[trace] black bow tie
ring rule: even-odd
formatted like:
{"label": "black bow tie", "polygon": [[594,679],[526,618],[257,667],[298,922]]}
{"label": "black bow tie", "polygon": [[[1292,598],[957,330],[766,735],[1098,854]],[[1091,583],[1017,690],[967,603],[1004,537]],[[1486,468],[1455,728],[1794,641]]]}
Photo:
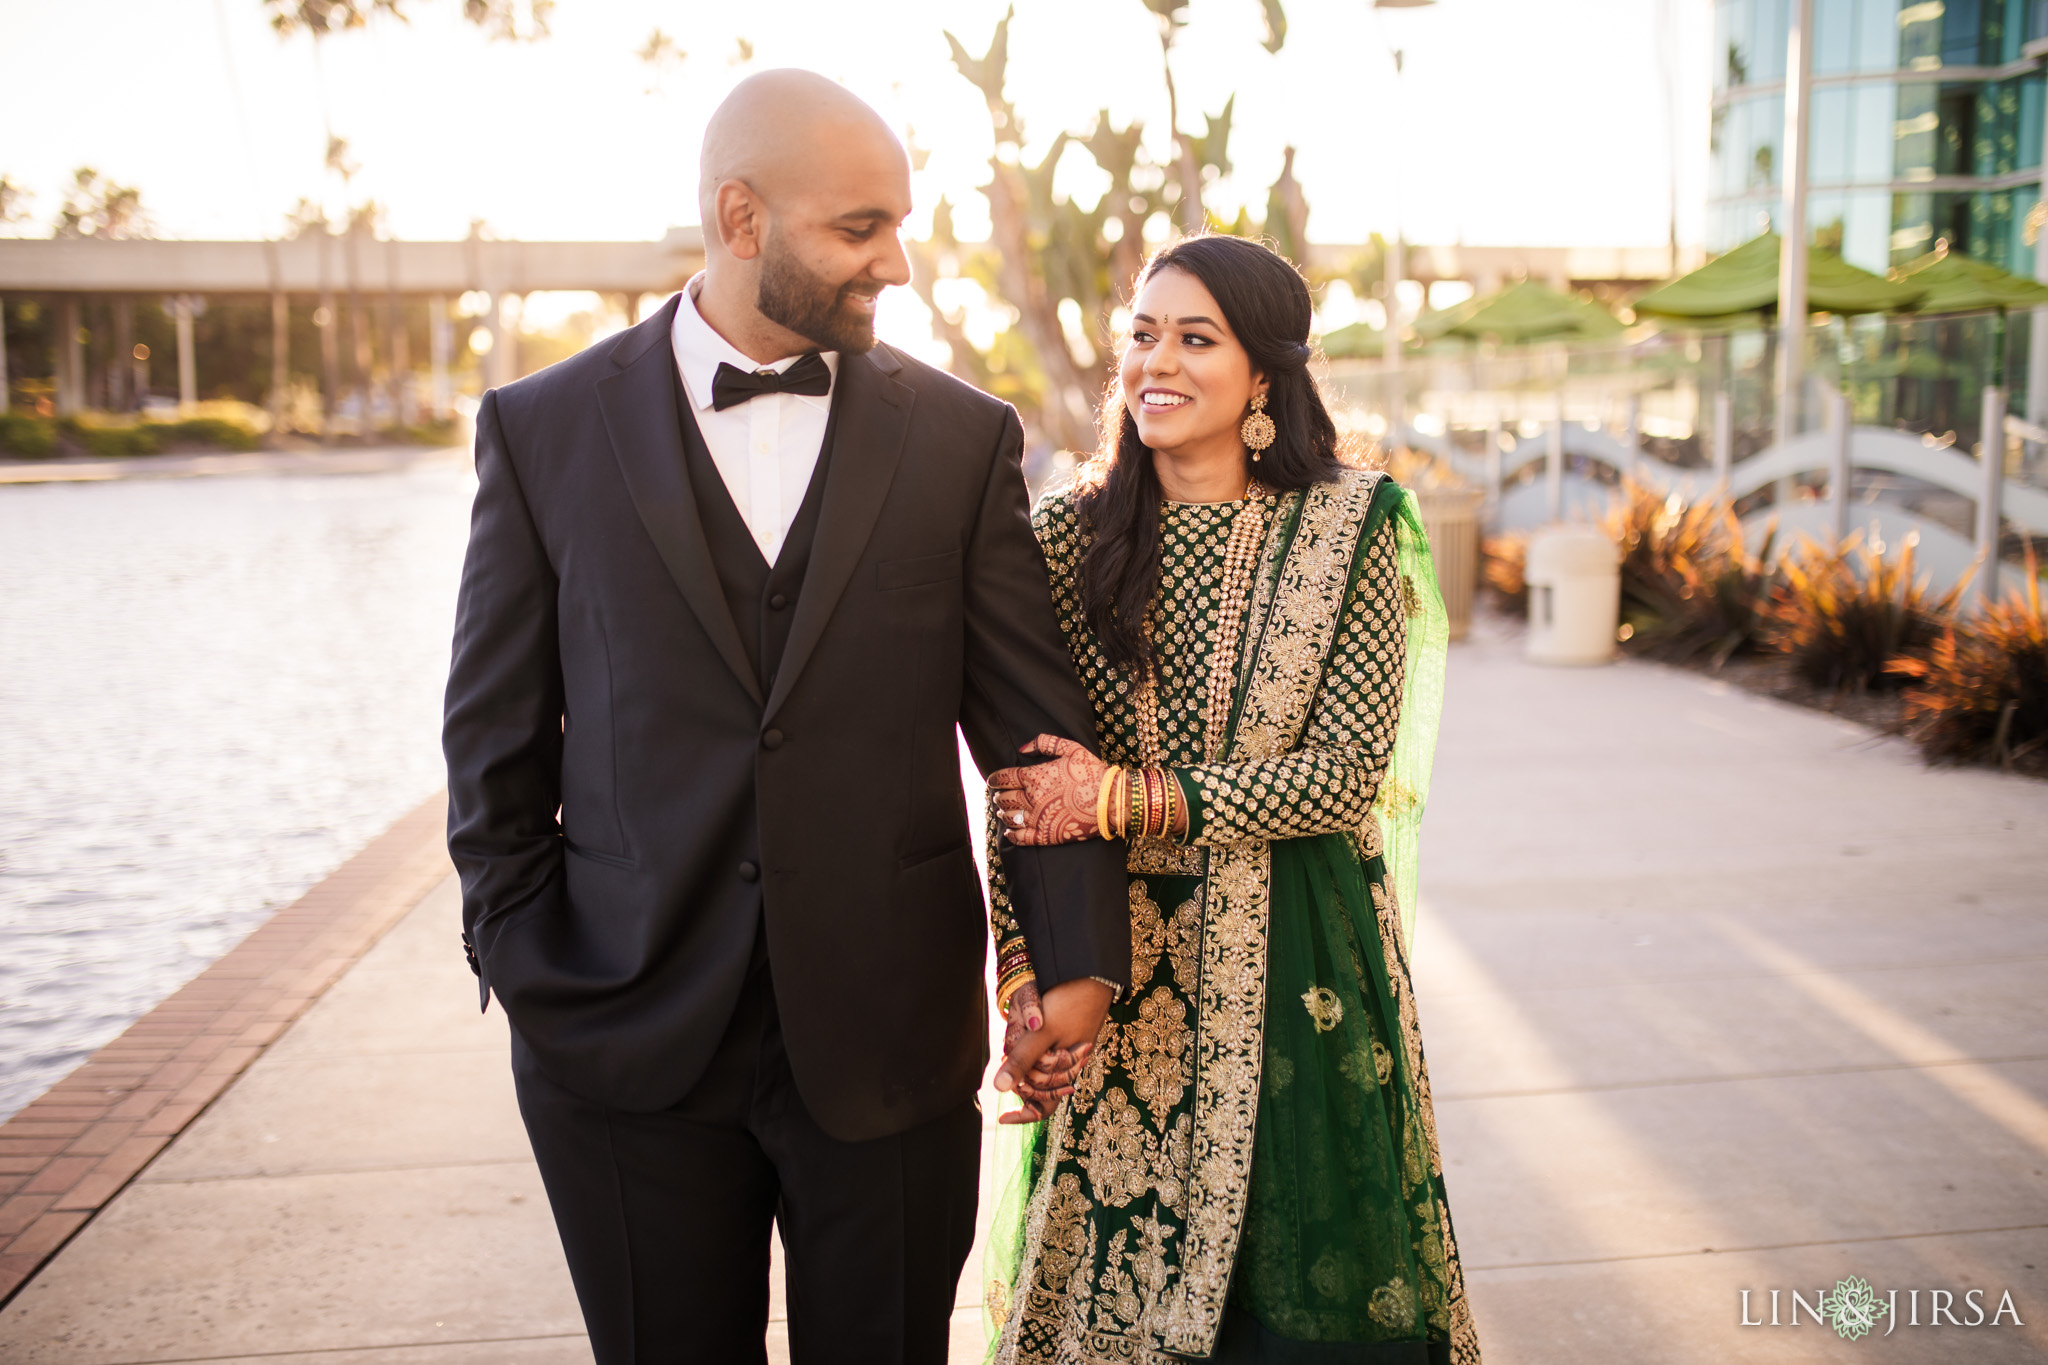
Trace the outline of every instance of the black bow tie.
{"label": "black bow tie", "polygon": [[832,375],[822,356],[815,351],[804,355],[785,371],[779,373],[767,369],[747,371],[722,362],[715,372],[713,383],[713,408],[718,412],[743,403],[759,395],[774,393],[788,393],[809,396],[823,396],[831,391]]}

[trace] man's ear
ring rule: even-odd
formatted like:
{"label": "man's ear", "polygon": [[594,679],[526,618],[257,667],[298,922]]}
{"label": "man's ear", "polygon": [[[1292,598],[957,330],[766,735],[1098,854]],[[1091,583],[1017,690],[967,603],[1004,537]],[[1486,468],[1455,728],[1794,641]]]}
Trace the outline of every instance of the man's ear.
{"label": "man's ear", "polygon": [[716,229],[721,243],[729,254],[737,259],[752,260],[760,254],[766,226],[764,207],[759,197],[744,181],[733,179],[722,182],[717,189],[714,203]]}

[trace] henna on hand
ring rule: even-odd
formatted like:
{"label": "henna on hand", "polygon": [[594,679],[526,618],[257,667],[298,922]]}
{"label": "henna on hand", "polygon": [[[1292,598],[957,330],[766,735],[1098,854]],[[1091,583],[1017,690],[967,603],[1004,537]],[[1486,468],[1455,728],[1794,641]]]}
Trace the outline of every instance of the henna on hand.
{"label": "henna on hand", "polygon": [[1107,765],[1086,747],[1062,737],[1042,734],[1022,747],[1021,753],[1051,755],[1052,761],[1031,766],[1006,768],[989,777],[1004,834],[1015,845],[1029,847],[1081,841],[1098,836],[1096,813],[1097,798]]}

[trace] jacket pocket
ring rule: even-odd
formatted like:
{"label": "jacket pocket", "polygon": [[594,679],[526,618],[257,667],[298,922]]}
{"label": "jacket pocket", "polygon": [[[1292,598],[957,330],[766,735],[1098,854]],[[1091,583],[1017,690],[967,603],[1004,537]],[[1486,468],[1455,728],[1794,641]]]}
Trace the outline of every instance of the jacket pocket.
{"label": "jacket pocket", "polygon": [[959,579],[961,575],[961,552],[954,550],[935,555],[879,562],[877,566],[877,587],[885,591]]}

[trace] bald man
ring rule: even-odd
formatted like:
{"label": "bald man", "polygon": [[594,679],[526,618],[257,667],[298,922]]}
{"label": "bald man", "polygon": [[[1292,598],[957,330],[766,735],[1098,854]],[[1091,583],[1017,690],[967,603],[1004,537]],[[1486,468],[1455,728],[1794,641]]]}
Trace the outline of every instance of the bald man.
{"label": "bald man", "polygon": [[[912,204],[905,151],[874,112],[821,76],[781,70],[742,83],[710,122],[700,172],[707,269],[649,320],[556,366],[486,395],[478,419],[476,497],[445,710],[451,851],[463,882],[464,939],[486,1008],[494,993],[510,1019],[515,1085],[599,1363],[765,1361],[771,1224],[785,1245],[791,1357],[802,1362],[944,1362],[956,1285],[973,1236],[981,1123],[974,1097],[987,1056],[986,928],[957,756],[956,724],[985,774],[1043,731],[1093,744],[1092,715],[1055,622],[1020,471],[1021,427],[1013,409],[873,339],[877,297],[910,277],[898,231]],[[1005,1069],[1093,1038],[1112,994],[1128,983],[1130,937],[1121,846],[1099,841],[1001,855],[1044,994],[1045,1026],[1013,1050]]]}

